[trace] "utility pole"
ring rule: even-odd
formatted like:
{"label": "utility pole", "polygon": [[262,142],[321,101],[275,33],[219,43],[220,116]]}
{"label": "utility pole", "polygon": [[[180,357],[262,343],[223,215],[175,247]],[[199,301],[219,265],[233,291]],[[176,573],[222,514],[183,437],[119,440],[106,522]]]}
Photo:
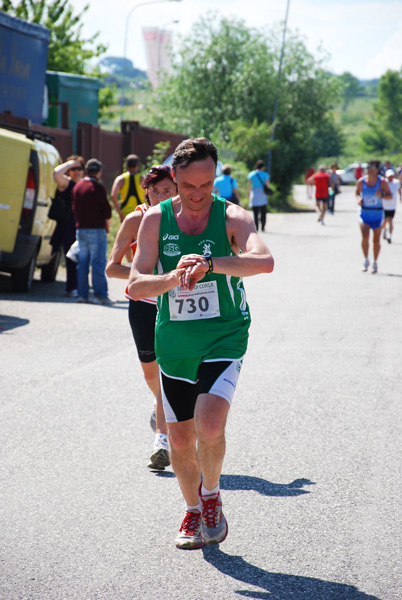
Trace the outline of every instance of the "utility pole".
{"label": "utility pole", "polygon": [[282,67],[285,45],[285,41],[287,26],[288,16],[289,12],[290,0],[287,0],[286,14],[284,23],[282,43],[279,66],[278,72],[276,93],[275,98],[274,105],[274,109],[272,121],[271,137],[270,137],[268,154],[267,161],[267,171],[269,175],[271,171],[272,157],[272,144],[274,140],[275,136],[276,120],[277,116],[280,86],[282,71]]}

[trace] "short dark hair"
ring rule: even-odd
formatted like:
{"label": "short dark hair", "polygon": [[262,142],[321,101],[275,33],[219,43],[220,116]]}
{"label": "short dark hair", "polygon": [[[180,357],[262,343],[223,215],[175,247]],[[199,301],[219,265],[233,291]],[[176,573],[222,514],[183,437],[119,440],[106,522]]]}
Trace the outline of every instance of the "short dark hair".
{"label": "short dark hair", "polygon": [[218,155],[217,150],[213,143],[203,137],[199,138],[183,140],[177,147],[174,154],[172,162],[172,167],[175,173],[178,166],[184,169],[194,162],[205,160],[209,157],[213,158],[216,167],[218,160]]}
{"label": "short dark hair", "polygon": [[152,166],[150,170],[144,178],[141,184],[141,187],[146,190],[146,199],[149,205],[149,199],[147,190],[150,186],[155,184],[166,179],[174,183],[172,174],[171,167],[164,165],[156,165]]}
{"label": "short dark hair", "polygon": [[230,164],[224,164],[222,168],[222,173],[225,175],[230,175],[232,170],[232,168]]}
{"label": "short dark hair", "polygon": [[256,169],[258,169],[259,170],[264,168],[265,166],[265,162],[262,160],[258,160],[256,163]]}
{"label": "short dark hair", "polygon": [[89,173],[98,173],[102,168],[102,164],[99,160],[95,158],[90,158],[87,162],[85,166],[86,171]]}
{"label": "short dark hair", "polygon": [[135,154],[131,154],[126,157],[126,167],[129,168],[134,168],[138,166],[141,162],[140,158],[136,155]]}
{"label": "short dark hair", "polygon": [[381,162],[379,160],[373,159],[371,160],[369,160],[367,164],[369,165],[367,166],[372,166],[378,170],[380,169]]}

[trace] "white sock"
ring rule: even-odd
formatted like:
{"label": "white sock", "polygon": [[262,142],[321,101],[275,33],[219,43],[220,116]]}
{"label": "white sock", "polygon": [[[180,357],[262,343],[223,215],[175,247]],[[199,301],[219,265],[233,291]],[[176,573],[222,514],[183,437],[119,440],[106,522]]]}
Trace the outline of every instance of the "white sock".
{"label": "white sock", "polygon": [[168,450],[169,448],[168,438],[166,434],[160,433],[159,433],[155,435],[154,444],[154,446],[158,446],[160,444],[166,449]]}
{"label": "white sock", "polygon": [[200,502],[199,504],[194,506],[186,505],[186,510],[190,512],[194,512],[198,510],[200,512],[202,512],[202,508]]}
{"label": "white sock", "polygon": [[205,496],[214,495],[218,494],[220,490],[219,485],[219,484],[212,490],[207,490],[203,483],[202,485],[201,492],[202,496]]}

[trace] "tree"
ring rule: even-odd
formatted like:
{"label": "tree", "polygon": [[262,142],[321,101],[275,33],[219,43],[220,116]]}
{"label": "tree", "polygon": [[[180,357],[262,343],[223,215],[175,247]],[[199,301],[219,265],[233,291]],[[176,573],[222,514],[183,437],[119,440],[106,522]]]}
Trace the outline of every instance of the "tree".
{"label": "tree", "polygon": [[273,102],[272,77],[274,73],[273,57],[269,53],[263,35],[249,29],[240,21],[223,19],[218,23],[212,14],[199,20],[194,26],[189,36],[182,41],[180,52],[173,65],[173,76],[164,79],[156,94],[158,109],[155,119],[155,125],[169,123],[169,127],[177,131],[184,131],[190,135],[210,135],[218,129],[225,135],[228,121],[240,119],[251,124],[256,117],[260,121],[262,117],[266,117]]}
{"label": "tree", "polygon": [[342,93],[343,99],[343,103],[342,110],[345,111],[350,103],[362,92],[362,86],[357,78],[348,72],[344,72],[343,74],[338,77],[343,87]]}
{"label": "tree", "polygon": [[98,33],[86,40],[81,37],[82,26],[81,21],[83,14],[88,10],[89,5],[84,6],[79,15],[74,15],[73,10],[68,0],[20,0],[17,4],[11,0],[2,0],[1,10],[7,13],[32,23],[43,25],[50,30],[50,37],[47,68],[51,70],[79,74],[88,74],[88,64],[91,59],[99,56],[106,51],[106,46],[97,43]]}
{"label": "tree", "polygon": [[378,100],[374,107],[374,119],[368,125],[368,129],[362,135],[363,143],[366,151],[383,153],[387,152],[400,151],[402,135],[402,68],[400,72],[388,70],[380,79],[378,90]]}
{"label": "tree", "polygon": [[[249,168],[253,168],[256,156],[265,159],[268,153],[270,129],[277,86],[277,73],[280,51],[279,28],[265,31],[248,28],[242,21],[218,17],[210,13],[195,24],[189,36],[181,40],[179,54],[174,58],[172,75],[165,79],[155,94],[154,125],[194,136],[204,135],[219,142],[219,149],[231,150],[237,159],[246,162]],[[328,114],[339,98],[340,82],[321,67],[323,60],[310,56],[299,36],[288,34],[279,92],[279,106],[271,175],[285,197],[293,180],[304,172],[306,166],[320,155],[316,142],[317,131],[334,136],[333,128],[326,132],[322,125],[329,123]],[[249,132],[257,137],[255,151],[250,153]],[[266,136],[263,144],[260,134],[262,130]],[[244,132],[243,144],[239,132]]]}

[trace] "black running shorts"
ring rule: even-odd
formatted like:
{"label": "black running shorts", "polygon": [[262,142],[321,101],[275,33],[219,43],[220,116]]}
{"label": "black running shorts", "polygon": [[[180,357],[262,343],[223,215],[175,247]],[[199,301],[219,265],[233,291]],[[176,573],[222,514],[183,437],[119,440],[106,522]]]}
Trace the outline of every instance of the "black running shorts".
{"label": "black running shorts", "polygon": [[138,354],[139,360],[144,363],[149,363],[156,360],[154,345],[155,345],[155,323],[157,311],[156,305],[141,301],[134,301],[129,299],[129,320],[132,331]]}

